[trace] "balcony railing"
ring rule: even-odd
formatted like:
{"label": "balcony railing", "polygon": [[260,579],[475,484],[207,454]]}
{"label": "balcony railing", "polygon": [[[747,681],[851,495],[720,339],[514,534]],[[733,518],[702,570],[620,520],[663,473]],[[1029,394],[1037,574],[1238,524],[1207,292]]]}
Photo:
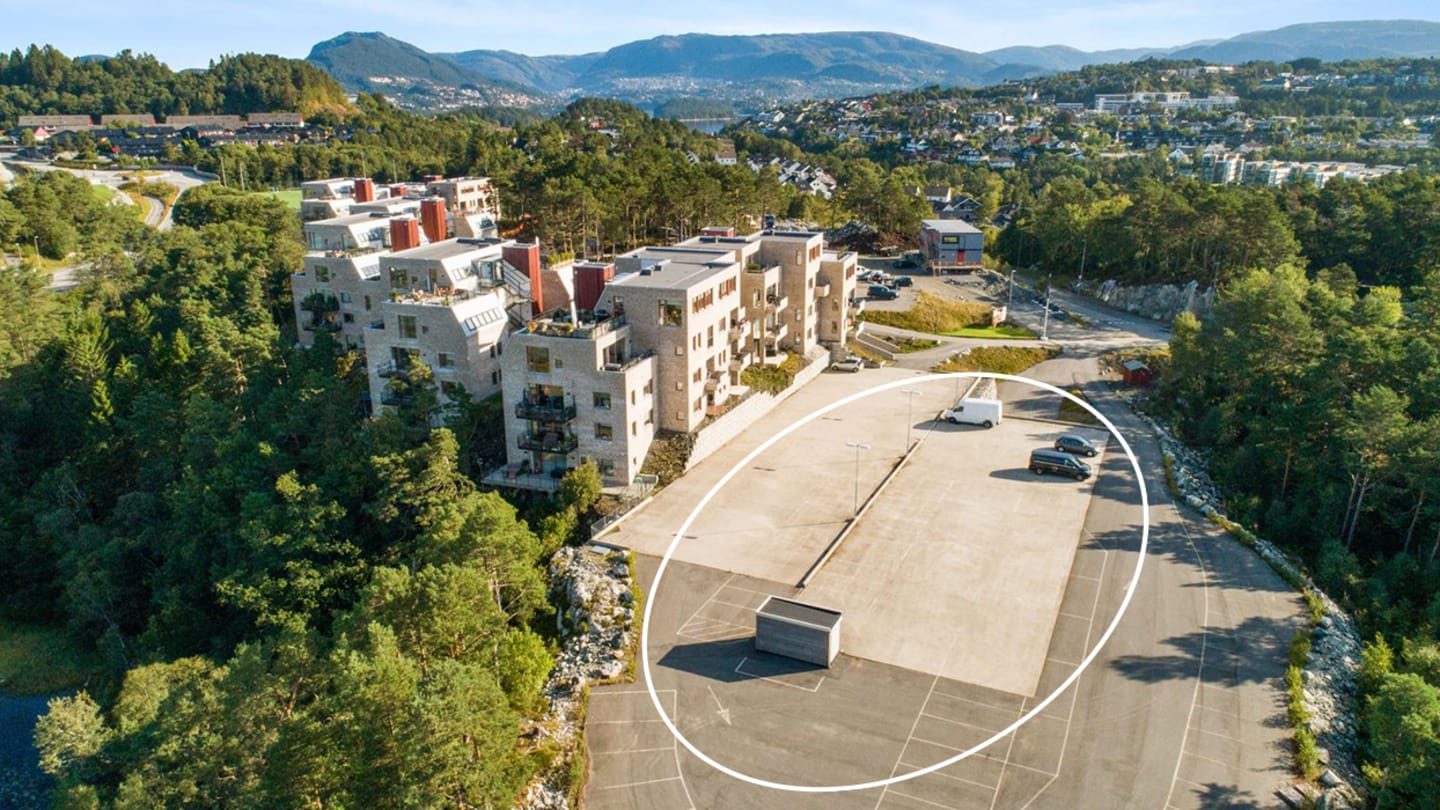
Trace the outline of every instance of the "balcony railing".
{"label": "balcony railing", "polygon": [[324,331],[333,333],[341,331],[343,327],[341,323],[325,320],[319,321],[310,321],[302,324],[303,331]]}
{"label": "balcony railing", "polygon": [[628,324],[625,314],[616,314],[602,320],[592,321],[583,321],[577,324],[566,321],[546,320],[537,320],[528,327],[529,333],[539,335],[585,339],[595,339]]}
{"label": "balcony railing", "polygon": [[416,399],[415,395],[412,391],[384,390],[381,395],[381,401],[383,405],[392,406],[406,406],[413,405]]}
{"label": "balcony railing", "polygon": [[815,297],[818,299],[829,297],[831,293],[831,284],[817,284],[815,288]]}
{"label": "balcony railing", "polygon": [[624,372],[647,359],[653,356],[656,353],[652,350],[635,354],[623,362],[619,363],[604,362],[601,370],[608,372]]}
{"label": "balcony railing", "polygon": [[573,403],[553,402],[540,403],[527,401],[523,401],[515,405],[515,417],[524,420],[560,423],[571,421],[576,418],[576,407]]}
{"label": "balcony railing", "polygon": [[788,308],[788,297],[782,296],[768,295],[766,298],[766,308],[767,312],[772,312],[782,310]]}
{"label": "balcony railing", "polygon": [[402,366],[394,362],[377,364],[376,370],[377,376],[385,379],[396,378],[404,380],[408,380],[412,372],[412,367],[408,366]]}
{"label": "balcony railing", "polygon": [[578,438],[572,434],[566,434],[551,432],[542,434],[523,434],[518,437],[517,445],[520,449],[551,453],[567,454],[578,449]]}

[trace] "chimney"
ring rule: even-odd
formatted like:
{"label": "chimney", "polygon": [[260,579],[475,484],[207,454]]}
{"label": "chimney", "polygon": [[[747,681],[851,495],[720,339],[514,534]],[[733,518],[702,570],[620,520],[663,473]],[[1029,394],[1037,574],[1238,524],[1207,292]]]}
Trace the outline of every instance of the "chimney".
{"label": "chimney", "polygon": [[420,245],[419,228],[419,222],[412,217],[398,217],[391,220],[391,250],[395,252],[411,249]]}
{"label": "chimney", "polygon": [[441,198],[428,198],[421,201],[421,225],[430,242],[438,242],[447,239],[447,215],[445,201]]}
{"label": "chimney", "polygon": [[531,286],[532,310],[535,316],[543,313],[541,266],[539,242],[527,244],[518,243],[503,245],[502,256],[505,261],[528,278]]}
{"label": "chimney", "polygon": [[402,199],[407,195],[408,191],[405,185],[401,184],[394,184],[389,187],[391,199]]}
{"label": "chimney", "polygon": [[354,200],[358,203],[372,202],[375,197],[373,180],[369,178],[358,178],[354,184]]}
{"label": "chimney", "polygon": [[718,237],[734,237],[736,234],[736,229],[733,227],[727,227],[711,226],[703,228],[701,232],[703,236]]}
{"label": "chimney", "polygon": [[607,263],[579,263],[574,266],[574,277],[575,303],[580,310],[593,310],[608,282],[614,278],[615,265]]}

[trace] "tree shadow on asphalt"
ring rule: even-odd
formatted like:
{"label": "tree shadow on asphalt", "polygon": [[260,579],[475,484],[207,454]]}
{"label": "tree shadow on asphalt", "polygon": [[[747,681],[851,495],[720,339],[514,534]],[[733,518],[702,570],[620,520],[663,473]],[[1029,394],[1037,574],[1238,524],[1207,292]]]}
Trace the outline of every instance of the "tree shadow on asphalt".
{"label": "tree shadow on asphalt", "polygon": [[1262,806],[1252,793],[1230,785],[1222,785],[1211,782],[1192,790],[1198,801],[1198,806],[1213,810],[1254,810]]}
{"label": "tree shadow on asphalt", "polygon": [[1296,626],[1296,621],[1251,616],[1235,628],[1210,627],[1166,639],[1163,643],[1175,649],[1174,653],[1154,656],[1128,655],[1115,659],[1110,666],[1128,679],[1148,683],[1188,679],[1199,676],[1206,685],[1228,687],[1277,681],[1283,675],[1287,660],[1288,647]]}
{"label": "tree shadow on asphalt", "polygon": [[735,683],[763,678],[781,679],[785,677],[826,671],[827,667],[756,651],[753,637],[680,645],[672,648],[659,659],[658,664],[663,667],[684,672],[722,683]]}
{"label": "tree shadow on asphalt", "polygon": [[[1223,590],[1294,595],[1296,614],[1301,610],[1300,595],[1254,553],[1231,538],[1188,532],[1178,524],[1156,524],[1153,511],[1148,555],[1152,558],[1159,557],[1197,571],[1203,570],[1203,578],[1178,586],[1187,589],[1207,587]],[[1080,547],[1134,553],[1138,551],[1143,528],[1138,522],[1131,526],[1095,535],[1082,542]]]}

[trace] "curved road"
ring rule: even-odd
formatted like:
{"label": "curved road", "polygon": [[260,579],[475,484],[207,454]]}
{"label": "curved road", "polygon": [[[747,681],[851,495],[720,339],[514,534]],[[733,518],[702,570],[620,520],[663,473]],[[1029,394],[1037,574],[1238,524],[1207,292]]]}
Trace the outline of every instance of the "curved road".
{"label": "curved road", "polygon": [[[847,794],[780,794],[728,780],[683,751],[675,751],[675,806],[698,808],[931,808],[1047,809],[1174,808],[1178,810],[1280,806],[1273,791],[1291,781],[1283,679],[1288,644],[1304,613],[1301,599],[1257,557],[1193,511],[1175,505],[1167,493],[1157,436],[1101,380],[1097,356],[1116,347],[1164,341],[1165,326],[1062,293],[1051,297],[1090,325],[1051,320],[1050,338],[1065,345],[1065,354],[1026,373],[1066,389],[1077,387],[1122,431],[1138,456],[1151,503],[1151,538],[1144,571],[1126,615],[1096,661],[1068,691],[1069,712],[1053,730],[1061,753],[1049,772],[1027,771],[1023,765],[1024,729],[993,747],[994,760],[1004,763],[985,793],[957,766],[929,793],[908,788]],[[1131,575],[1137,548],[1134,515],[1139,496],[1123,459],[1107,461],[1090,506],[1081,546],[1116,562],[1101,569],[1095,581],[1094,617],[1112,618]],[[642,770],[622,755],[592,756],[591,793],[596,807],[650,807],[647,792],[670,780],[631,779]],[[635,721],[606,714],[633,686],[616,687],[616,697],[591,704],[590,740]],[[942,348],[900,357],[897,366],[924,369],[970,341],[947,340]],[[1011,418],[1039,417],[1029,392],[1001,383]],[[980,291],[923,277],[916,286],[939,293],[983,300]],[[1038,326],[1043,309],[1021,300],[1018,291],[1012,318]],[[666,739],[647,736],[642,751],[658,751]],[[642,581],[648,582],[656,561],[642,558]],[[662,752],[628,756],[672,756]]]}

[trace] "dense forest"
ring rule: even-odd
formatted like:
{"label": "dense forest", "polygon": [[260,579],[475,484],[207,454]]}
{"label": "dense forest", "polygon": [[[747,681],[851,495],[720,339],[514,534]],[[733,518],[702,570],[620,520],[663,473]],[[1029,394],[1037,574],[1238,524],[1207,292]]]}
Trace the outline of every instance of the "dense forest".
{"label": "dense forest", "polygon": [[363,364],[322,336],[314,350],[296,351],[285,277],[299,266],[298,221],[277,201],[211,186],[179,201],[173,231],[147,230],[121,208],[98,205],[85,182],[59,172],[20,181],[0,205],[3,221],[23,232],[49,217],[76,231],[76,248],[90,263],[79,290],[62,297],[44,289],[40,272],[29,264],[0,274],[0,500],[0,546],[9,574],[0,609],[8,619],[59,624],[98,649],[103,666],[84,692],[57,702],[36,731],[43,767],[57,777],[62,806],[471,806],[504,805],[545,758],[517,747],[520,721],[537,710],[555,644],[541,561],[567,537],[575,521],[539,519],[598,496],[598,483],[579,476],[559,502],[528,511],[540,535],[499,495],[479,492],[463,471],[479,433],[493,432],[494,408],[478,402],[435,414],[433,395],[376,422],[362,412]]}
{"label": "dense forest", "polygon": [[324,110],[340,110],[346,107],[346,94],[338,83],[318,68],[303,61],[268,55],[244,54],[223,57],[203,71],[174,71],[148,54],[135,55],[127,50],[113,57],[73,60],[50,46],[34,46],[0,55],[0,128],[10,128],[21,114],[149,114],[162,117],[174,114],[236,114],[271,111],[297,111],[308,114]]}

